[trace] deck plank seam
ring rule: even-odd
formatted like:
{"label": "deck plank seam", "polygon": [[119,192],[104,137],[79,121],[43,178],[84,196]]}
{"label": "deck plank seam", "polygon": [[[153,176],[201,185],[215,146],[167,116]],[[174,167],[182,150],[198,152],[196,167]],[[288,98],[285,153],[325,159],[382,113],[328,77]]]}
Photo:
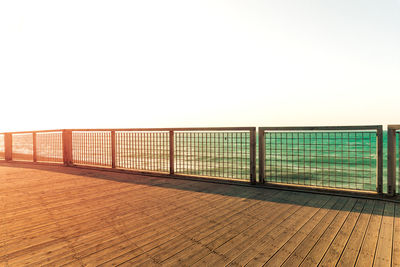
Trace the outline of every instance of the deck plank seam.
{"label": "deck plank seam", "polygon": [[[341,232],[344,226],[348,220],[350,216],[354,211],[356,207],[359,202],[363,202],[362,206],[362,210],[364,208],[365,204],[365,200],[363,201],[363,199],[358,199],[357,201],[350,211],[347,215],[345,220],[343,222],[339,229],[336,233],[334,238],[331,241],[324,254],[321,258],[318,264],[319,266],[324,259],[326,255],[326,254],[329,250],[336,239]],[[357,216],[357,220],[358,220],[360,213],[358,213]]]}
{"label": "deck plank seam", "polygon": [[378,235],[377,241],[375,247],[374,253],[373,254],[373,258],[372,265],[375,266],[376,254],[377,249],[379,241],[379,237],[382,227],[383,218],[384,214],[384,211],[386,207],[386,202],[383,202],[384,206],[382,210],[382,215],[381,213],[380,219]]}
{"label": "deck plank seam", "polygon": [[[333,199],[332,195],[325,200],[321,201],[322,206],[317,209],[302,225],[295,231],[291,237],[292,237],[298,233],[302,228],[305,225],[310,221],[312,221],[312,219],[331,199]],[[290,239],[290,237],[286,242],[278,248],[276,247],[277,248],[274,253],[270,256],[268,260],[263,263],[263,266],[265,266],[269,259],[273,257]],[[292,225],[287,227],[283,226],[284,230],[283,232],[285,232],[285,230],[291,230]],[[255,257],[248,262],[247,261],[246,266],[250,262],[256,259]],[[266,247],[264,244],[264,249],[265,251]],[[276,246],[272,244],[272,246],[273,246],[275,247]],[[272,240],[275,241],[275,239]],[[258,257],[260,256],[255,256]],[[259,253],[258,255],[260,255]],[[261,252],[262,254],[262,251]]]}
{"label": "deck plank seam", "polygon": [[[291,252],[289,251],[288,250],[289,254],[287,258],[289,258],[291,255],[302,242],[307,238],[308,234],[307,234]],[[313,232],[313,231],[320,223],[324,218],[324,217],[326,214],[322,217],[321,217],[319,221],[315,223],[311,230],[310,229],[309,233]],[[277,250],[263,266],[267,266],[268,262],[278,253],[279,253],[280,249],[278,250]],[[335,201],[331,208],[333,207],[338,203],[340,199],[336,197],[335,196]],[[283,249],[284,249],[285,245],[291,240],[294,235],[280,248]],[[301,232],[300,229],[295,233]],[[327,212],[328,213],[330,208],[329,208]],[[316,215],[315,213],[314,217]],[[284,263],[283,261],[282,265]],[[311,221],[311,218],[310,219]]]}
{"label": "deck plank seam", "polygon": [[[346,206],[349,202],[352,199],[350,198],[345,202],[342,207],[337,213],[333,219],[328,226],[319,237],[318,239],[309,250],[308,253],[307,253],[299,264],[299,266],[303,264],[303,263],[308,257],[318,243],[321,238],[323,238],[323,237],[329,228],[335,221],[340,213],[341,212],[346,212],[345,207],[346,209]],[[352,204],[351,209],[355,206],[356,202],[356,201]],[[345,220],[345,218],[342,223],[343,226],[343,224]],[[347,220],[347,216],[350,214],[347,214],[346,217]],[[316,262],[315,264],[317,264]]]}

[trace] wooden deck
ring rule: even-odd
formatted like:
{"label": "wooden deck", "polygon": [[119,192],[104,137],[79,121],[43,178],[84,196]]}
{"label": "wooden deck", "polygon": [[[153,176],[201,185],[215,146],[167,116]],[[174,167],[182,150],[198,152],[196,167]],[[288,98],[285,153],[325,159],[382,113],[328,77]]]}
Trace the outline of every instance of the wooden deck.
{"label": "wooden deck", "polygon": [[315,266],[354,266],[400,266],[400,205],[390,202],[276,190],[125,174],[61,167],[0,163],[0,266],[40,266],[44,265],[59,266],[66,265],[73,266],[96,265],[151,266],[155,265],[176,266]]}

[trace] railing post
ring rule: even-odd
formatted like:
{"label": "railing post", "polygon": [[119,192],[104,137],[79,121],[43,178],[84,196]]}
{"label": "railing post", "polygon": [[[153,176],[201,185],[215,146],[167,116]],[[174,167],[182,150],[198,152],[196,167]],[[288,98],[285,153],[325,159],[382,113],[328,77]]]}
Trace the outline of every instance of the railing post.
{"label": "railing post", "polygon": [[259,127],[258,130],[259,146],[258,144],[259,152],[259,183],[264,184],[265,182],[265,133],[264,129]]}
{"label": "railing post", "polygon": [[11,161],[12,159],[12,134],[10,133],[5,133],[4,136],[4,140],[5,156],[5,160],[7,161]]}
{"label": "railing post", "polygon": [[63,159],[64,165],[68,166],[72,165],[73,161],[72,160],[72,131],[70,130],[63,130],[62,136],[63,146]]}
{"label": "railing post", "polygon": [[387,176],[388,182],[387,180],[388,188],[388,195],[393,196],[396,194],[396,129],[394,129],[389,126],[388,125],[388,130],[387,159]]}
{"label": "railing post", "polygon": [[172,131],[169,131],[169,152],[170,170],[170,174],[174,174],[175,173],[174,166],[174,131],[170,130]]}
{"label": "railing post", "polygon": [[382,189],[383,187],[383,136],[382,131],[383,133],[382,125],[380,125],[377,129],[377,135],[376,139],[377,141],[377,191],[380,195],[383,191]]}
{"label": "railing post", "polygon": [[250,130],[250,180],[251,184],[256,184],[256,129],[255,127]]}
{"label": "railing post", "polygon": [[37,162],[37,147],[36,132],[33,132],[32,135],[33,141],[32,139],[33,143],[33,162]]}
{"label": "railing post", "polygon": [[112,164],[112,168],[115,168],[116,166],[116,154],[115,137],[115,130],[112,130],[111,133],[111,148]]}

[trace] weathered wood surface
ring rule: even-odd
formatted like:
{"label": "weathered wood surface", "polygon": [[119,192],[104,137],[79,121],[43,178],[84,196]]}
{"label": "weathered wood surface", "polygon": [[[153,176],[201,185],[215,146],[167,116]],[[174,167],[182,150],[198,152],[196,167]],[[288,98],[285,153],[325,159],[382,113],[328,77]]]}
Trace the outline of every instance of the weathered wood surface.
{"label": "weathered wood surface", "polygon": [[383,201],[266,189],[117,173],[70,168],[61,166],[44,166],[16,163],[0,163],[0,266],[59,266],[130,265],[157,266],[315,266],[354,266],[400,266],[400,204]]}

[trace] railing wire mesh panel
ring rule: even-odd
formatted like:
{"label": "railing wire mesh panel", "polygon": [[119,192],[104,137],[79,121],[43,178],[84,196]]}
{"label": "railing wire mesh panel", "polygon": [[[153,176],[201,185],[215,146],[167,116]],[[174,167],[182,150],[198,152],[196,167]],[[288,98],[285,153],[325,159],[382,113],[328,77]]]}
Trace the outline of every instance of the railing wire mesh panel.
{"label": "railing wire mesh panel", "polygon": [[142,131],[138,132],[132,131],[117,131],[115,134],[116,157],[115,159],[117,168],[148,171],[165,172],[169,172],[169,132],[148,132]]}
{"label": "railing wire mesh panel", "polygon": [[37,161],[42,162],[58,162],[63,163],[63,149],[62,136],[62,132],[37,132],[36,135],[36,153]]}
{"label": "railing wire mesh panel", "polygon": [[12,137],[12,159],[18,161],[18,160],[23,161],[33,161],[33,134],[31,133],[24,133],[20,134],[13,134]]}
{"label": "railing wire mesh panel", "polygon": [[111,140],[111,132],[107,131],[72,131],[72,155],[74,164],[111,167],[112,163]]}
{"label": "railing wire mesh panel", "polygon": [[396,143],[398,147],[397,146],[396,161],[396,174],[397,172],[396,179],[396,193],[399,194],[400,194],[400,131],[397,131],[396,134]]}
{"label": "railing wire mesh panel", "polygon": [[250,180],[250,132],[175,132],[175,172],[179,174],[186,174],[191,175],[239,179]]}
{"label": "railing wire mesh panel", "polygon": [[4,141],[5,142],[4,138],[4,134],[0,134],[0,159],[3,160],[5,159],[5,146],[4,143],[5,145]]}
{"label": "railing wire mesh panel", "polygon": [[278,132],[270,131],[265,133],[265,181],[267,182],[346,189],[375,191],[377,186],[377,144],[375,131],[339,132]]}

